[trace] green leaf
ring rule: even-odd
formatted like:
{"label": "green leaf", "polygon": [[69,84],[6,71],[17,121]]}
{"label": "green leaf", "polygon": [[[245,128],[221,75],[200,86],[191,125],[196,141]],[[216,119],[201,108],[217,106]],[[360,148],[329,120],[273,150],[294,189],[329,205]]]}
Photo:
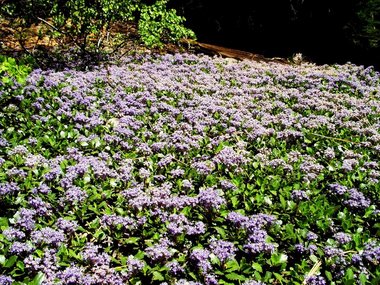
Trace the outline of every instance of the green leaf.
{"label": "green leaf", "polygon": [[271,261],[273,265],[279,265],[287,262],[288,257],[287,256],[287,255],[281,253],[281,254],[276,253],[271,256]]}
{"label": "green leaf", "polygon": [[282,282],[284,279],[281,274],[279,274],[275,272],[274,271],[274,275],[278,281]]}
{"label": "green leaf", "polygon": [[319,262],[318,261],[318,257],[314,255],[310,255],[310,260],[314,262],[315,263]]}
{"label": "green leaf", "polygon": [[13,266],[17,260],[17,256],[15,255],[12,256],[8,259],[7,260],[4,265],[5,268],[9,268]]}
{"label": "green leaf", "polygon": [[333,280],[332,274],[328,271],[325,271],[325,274],[328,280],[331,281]]}
{"label": "green leaf", "polygon": [[263,272],[262,266],[258,263],[254,263],[252,264],[252,268],[253,268],[257,271],[261,273]]}
{"label": "green leaf", "polygon": [[153,271],[153,276],[152,280],[163,281],[165,280],[164,276],[159,272],[157,271]]}
{"label": "green leaf", "polygon": [[30,281],[28,285],[39,285],[43,284],[44,279],[45,277],[43,273],[41,272],[39,272],[31,282]]}
{"label": "green leaf", "polygon": [[0,255],[0,264],[4,265],[3,264],[5,263],[6,259],[4,255]]}
{"label": "green leaf", "polygon": [[365,285],[367,282],[367,278],[365,274],[363,273],[362,272],[359,276],[360,283],[363,285]]}
{"label": "green leaf", "polygon": [[226,235],[226,233],[224,229],[220,227],[214,227],[214,228],[218,233],[221,237],[223,239],[225,239]]}
{"label": "green leaf", "polygon": [[131,244],[138,244],[138,241],[141,239],[138,237],[132,237],[128,238],[124,240],[126,242],[124,243]]}
{"label": "green leaf", "polygon": [[227,275],[226,273],[226,277],[228,280],[237,281],[245,281],[246,279],[246,277],[245,276],[234,273],[228,273]]}
{"label": "green leaf", "polygon": [[239,263],[234,259],[232,260],[228,260],[230,261],[226,262],[225,266],[226,270],[224,271],[228,272],[239,271],[240,269]]}

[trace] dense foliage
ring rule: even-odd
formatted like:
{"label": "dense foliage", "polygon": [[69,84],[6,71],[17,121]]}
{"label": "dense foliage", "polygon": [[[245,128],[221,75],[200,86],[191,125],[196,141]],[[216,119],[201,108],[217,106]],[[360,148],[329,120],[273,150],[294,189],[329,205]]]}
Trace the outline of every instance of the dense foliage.
{"label": "dense foliage", "polygon": [[[166,8],[168,0],[158,0],[150,5],[138,0],[98,0],[94,1],[80,0],[57,0],[53,1],[37,0],[18,0],[16,1],[6,1],[0,8],[0,15],[6,19],[12,21],[12,25],[16,27],[28,27],[34,23],[40,23],[47,24],[50,30],[41,30],[42,36],[66,37],[78,45],[82,51],[93,51],[98,52],[102,50],[104,39],[106,38],[111,26],[116,22],[137,21],[139,27],[138,31],[144,44],[150,47],[159,46],[166,41],[175,42],[182,38],[194,38],[195,36],[193,32],[183,26],[184,18],[177,15],[175,10]],[[21,40],[26,36],[20,33]]]}
{"label": "dense foliage", "polygon": [[0,85],[0,227],[0,284],[247,284],[380,284],[379,163],[380,141],[380,77],[374,70],[353,65],[331,66],[262,64],[248,61],[237,62],[203,56],[178,55],[130,57],[118,64],[103,66],[84,72],[69,70],[60,72],[35,70],[28,76],[25,84]]}
{"label": "dense foliage", "polygon": [[368,1],[359,1],[359,9],[358,14],[359,18],[362,23],[359,27],[359,31],[353,35],[365,42],[365,45],[369,46],[373,48],[380,48],[380,0],[370,0]]}

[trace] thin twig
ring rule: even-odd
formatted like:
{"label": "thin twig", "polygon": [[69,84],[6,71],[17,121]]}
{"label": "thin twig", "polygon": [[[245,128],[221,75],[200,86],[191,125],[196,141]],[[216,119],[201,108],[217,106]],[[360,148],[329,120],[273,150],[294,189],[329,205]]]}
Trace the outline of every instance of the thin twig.
{"label": "thin twig", "polygon": [[39,17],[36,18],[41,21],[53,29],[59,32],[59,33],[63,33],[61,34],[67,35],[67,33],[61,30],[53,25],[47,21]]}

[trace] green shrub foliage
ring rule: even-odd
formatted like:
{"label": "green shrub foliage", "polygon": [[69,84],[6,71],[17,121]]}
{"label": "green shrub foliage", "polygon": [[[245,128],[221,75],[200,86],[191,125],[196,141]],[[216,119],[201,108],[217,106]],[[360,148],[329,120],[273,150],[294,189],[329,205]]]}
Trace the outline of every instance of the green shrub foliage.
{"label": "green shrub foliage", "polygon": [[358,16],[362,23],[362,25],[360,25],[361,29],[358,34],[358,38],[366,45],[372,48],[379,48],[380,42],[380,0],[368,0],[364,1],[359,1],[360,8],[358,12]]}
{"label": "green shrub foliage", "polygon": [[[144,44],[150,47],[159,46],[166,41],[176,41],[183,37],[194,38],[195,36],[193,32],[182,25],[186,19],[176,14],[175,9],[167,9],[167,4],[168,0],[158,0],[154,3],[149,5],[139,0],[98,0],[94,1],[82,0],[56,0],[52,1],[34,0],[29,0],[9,1],[5,0],[0,10],[1,16],[13,22],[17,19],[18,25],[23,27],[28,26],[33,23],[44,22],[50,26],[50,29],[54,31],[53,35],[58,36],[66,35],[76,42],[83,52],[89,49],[99,51],[102,47],[103,39],[111,24],[118,21],[134,21],[138,22],[138,31]],[[92,41],[89,40],[91,36]]]}

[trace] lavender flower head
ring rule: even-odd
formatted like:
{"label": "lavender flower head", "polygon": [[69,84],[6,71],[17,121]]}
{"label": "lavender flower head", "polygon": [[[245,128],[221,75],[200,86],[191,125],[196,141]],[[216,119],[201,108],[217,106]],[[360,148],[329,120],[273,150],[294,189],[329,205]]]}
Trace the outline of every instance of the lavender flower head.
{"label": "lavender flower head", "polygon": [[14,281],[11,277],[4,275],[0,275],[0,284],[5,285],[12,285],[13,281]]}
{"label": "lavender flower head", "polygon": [[172,257],[173,254],[171,249],[168,247],[172,244],[171,243],[167,238],[162,238],[159,243],[152,246],[148,247],[145,251],[149,258],[156,262],[159,261],[165,261]]}
{"label": "lavender flower head", "polygon": [[138,259],[131,255],[129,255],[127,260],[128,270],[130,274],[134,274],[140,272],[143,268],[145,264],[144,262]]}
{"label": "lavender flower head", "polygon": [[334,238],[338,243],[339,244],[344,244],[349,243],[352,239],[350,235],[342,232],[337,232],[339,233],[334,234]]}
{"label": "lavender flower head", "polygon": [[16,225],[29,231],[31,231],[35,226],[35,222],[34,218],[36,214],[36,211],[34,210],[23,208],[21,208],[15,215],[16,221]]}
{"label": "lavender flower head", "polygon": [[48,227],[46,227],[39,230],[35,230],[37,231],[32,232],[31,237],[32,241],[36,244],[45,243],[56,247],[60,245],[65,239],[65,237],[62,231],[58,231]]}
{"label": "lavender flower head", "polygon": [[308,232],[306,236],[307,240],[309,241],[313,241],[318,239],[318,235],[312,232]]}
{"label": "lavender flower head", "polygon": [[166,268],[167,266],[169,269],[170,274],[175,275],[173,276],[178,276],[184,273],[185,271],[183,267],[176,261],[171,261],[166,264]]}
{"label": "lavender flower head", "polygon": [[330,190],[333,194],[340,195],[338,196],[345,194],[348,190],[349,189],[345,186],[335,183],[336,184],[331,184],[329,185],[330,189]]}
{"label": "lavender flower head", "polygon": [[200,205],[207,209],[218,209],[227,202],[226,201],[223,197],[222,197],[217,189],[211,188],[207,188],[205,189],[201,189],[198,195],[198,201]]}
{"label": "lavender flower head", "polygon": [[291,198],[295,201],[300,201],[309,200],[309,197],[306,191],[300,190],[293,190],[291,194]]}
{"label": "lavender flower head", "polygon": [[78,226],[78,223],[75,221],[67,220],[62,218],[58,218],[57,223],[56,221],[56,226],[61,230],[67,234],[71,234],[75,232]]}
{"label": "lavender flower head", "polygon": [[212,268],[211,264],[209,261],[210,251],[206,249],[194,249],[191,254],[190,257],[191,259],[195,261],[197,265],[201,270],[204,274],[205,274],[211,270]]}
{"label": "lavender flower head", "polygon": [[111,258],[107,253],[99,251],[101,250],[100,246],[95,245],[91,243],[88,243],[84,249],[82,253],[83,259],[89,263],[93,265],[99,265],[97,266],[107,265],[111,262]]}
{"label": "lavender flower head", "polygon": [[8,228],[4,230],[2,234],[3,234],[5,238],[9,241],[18,240],[23,240],[21,239],[25,238],[25,233],[22,231],[18,229],[12,228]]}
{"label": "lavender flower head", "polygon": [[5,182],[0,184],[0,195],[4,195],[17,193],[20,189],[16,182]]}
{"label": "lavender flower head", "polygon": [[27,243],[24,243],[16,241],[11,246],[9,250],[10,253],[14,254],[19,255],[23,253],[27,253],[31,252],[34,248],[31,244]]}
{"label": "lavender flower head", "polygon": [[236,250],[236,249],[233,243],[231,242],[220,240],[214,240],[216,239],[212,240],[209,247],[210,247],[211,252],[217,256],[219,260],[223,263],[230,259],[234,257]]}
{"label": "lavender flower head", "polygon": [[325,279],[321,276],[317,276],[313,275],[311,276],[307,276],[305,279],[305,284],[310,285],[325,285],[327,284]]}
{"label": "lavender flower head", "polygon": [[83,268],[76,266],[71,266],[66,268],[65,269],[65,270],[61,272],[58,273],[57,276],[63,284],[67,285],[76,284],[85,284],[83,278],[84,280],[84,272]]}

